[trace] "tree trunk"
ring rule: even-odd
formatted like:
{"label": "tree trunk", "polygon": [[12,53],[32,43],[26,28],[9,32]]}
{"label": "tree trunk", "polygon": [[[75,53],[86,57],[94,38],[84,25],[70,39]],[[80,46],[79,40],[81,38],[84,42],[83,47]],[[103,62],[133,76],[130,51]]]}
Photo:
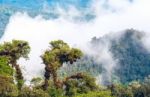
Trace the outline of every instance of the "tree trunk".
{"label": "tree trunk", "polygon": [[43,88],[43,90],[47,90],[48,86],[49,86],[48,81],[48,79],[45,79],[44,85],[42,86]]}
{"label": "tree trunk", "polygon": [[15,69],[16,70],[16,74],[15,75],[17,83],[18,89],[22,89],[20,88],[22,87],[24,82],[23,83],[24,79],[19,65],[18,66],[16,62],[13,62],[12,65]]}
{"label": "tree trunk", "polygon": [[47,90],[47,89],[49,85],[48,81],[50,77],[50,67],[49,69],[48,64],[45,68],[45,75],[44,73],[45,81],[43,87],[42,85],[43,89],[43,90]]}
{"label": "tree trunk", "polygon": [[53,80],[54,84],[57,89],[59,88],[59,85],[57,77],[57,72],[55,70],[53,73]]}
{"label": "tree trunk", "polygon": [[16,76],[17,80],[23,80],[23,76],[19,65],[15,64],[17,65],[14,65],[16,72]]}

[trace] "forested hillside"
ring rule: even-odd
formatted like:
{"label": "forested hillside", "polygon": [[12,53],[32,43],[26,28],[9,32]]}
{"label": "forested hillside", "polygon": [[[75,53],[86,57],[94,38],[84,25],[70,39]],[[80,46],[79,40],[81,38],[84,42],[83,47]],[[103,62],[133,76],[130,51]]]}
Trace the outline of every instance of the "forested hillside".
{"label": "forested hillside", "polygon": [[150,0],[0,0],[0,97],[150,97],[150,23]]}
{"label": "forested hillside", "polygon": [[[115,80],[116,80],[119,82],[126,84],[135,80],[138,81],[143,81],[146,76],[147,78],[150,73],[150,53],[143,45],[142,41],[141,41],[144,36],[144,32],[141,32],[136,30],[130,29],[129,29],[119,33],[123,33],[119,35],[121,36],[115,37],[111,37],[111,33],[109,36],[109,34],[104,37],[97,38],[95,37],[91,40],[90,44],[97,49],[102,46],[103,46],[103,43],[109,42],[110,44],[110,46],[109,51],[112,53],[114,60],[117,60],[117,65],[115,66],[111,76],[112,76],[112,81]],[[96,61],[93,56],[88,55],[84,55],[84,57],[73,65],[74,66],[67,66],[63,68],[60,70],[61,75],[65,75],[80,71],[86,72],[96,77],[97,76],[103,72],[107,72],[106,71],[104,67],[105,64]],[[102,52],[97,50],[97,53],[100,54]]]}
{"label": "forested hillside", "polygon": [[[148,71],[144,71],[143,70],[144,74],[138,74],[142,77],[137,76],[136,78],[138,77],[142,79],[144,81],[140,82],[136,81],[134,73],[129,75],[122,75],[125,73],[121,73],[118,71],[125,72],[129,72],[130,69],[134,70],[134,68],[139,71],[141,70],[142,72],[141,68],[136,66],[132,68],[130,68],[131,66],[121,67],[118,70],[114,71],[119,73],[119,75],[115,74],[120,78],[123,83],[112,83],[108,85],[96,84],[96,78],[93,77],[97,75],[95,74],[100,74],[103,70],[102,65],[94,63],[94,59],[91,58],[93,57],[83,57],[85,56],[80,49],[74,48],[72,48],[66,43],[61,40],[51,41],[50,44],[50,48],[46,49],[44,53],[40,55],[42,60],[45,65],[45,73],[43,74],[44,78],[33,78],[31,81],[31,85],[29,86],[25,85],[24,75],[23,77],[22,72],[20,68],[19,64],[17,64],[17,60],[21,58],[28,58],[28,55],[30,51],[30,47],[28,43],[28,42],[20,40],[12,40],[12,42],[4,42],[6,43],[0,45],[0,96],[3,97],[149,97],[150,93],[150,87],[149,89],[150,83],[150,78],[145,76],[149,75],[147,74]],[[68,64],[71,70],[65,71],[64,69],[60,70],[63,66],[63,64]],[[133,39],[128,36],[131,36],[133,32],[128,32],[128,31],[123,35],[127,35],[129,39],[130,38]],[[140,49],[140,53],[144,54],[145,49]],[[124,82],[128,82],[126,81],[131,82],[125,86]],[[68,76],[62,75],[60,75],[63,73],[70,73],[66,75]],[[123,80],[123,78],[129,79],[130,77],[133,79],[127,80]],[[124,71],[126,67],[128,68],[128,71]],[[121,64],[120,62],[120,66],[122,66]],[[122,39],[124,38],[119,38]]]}

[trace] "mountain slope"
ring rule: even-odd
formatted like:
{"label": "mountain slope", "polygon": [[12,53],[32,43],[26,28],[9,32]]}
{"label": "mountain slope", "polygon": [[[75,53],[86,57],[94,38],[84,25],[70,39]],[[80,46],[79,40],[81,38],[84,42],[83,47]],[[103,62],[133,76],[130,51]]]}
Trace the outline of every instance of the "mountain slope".
{"label": "mountain slope", "polygon": [[146,50],[141,41],[144,36],[144,32],[136,31],[138,30],[129,29],[122,32],[119,33],[121,33],[117,38],[112,36],[108,35],[105,37],[97,38],[93,38],[92,42],[90,42],[94,45],[92,46],[97,45],[95,46],[100,45],[101,42],[106,40],[109,41],[110,45],[110,47],[109,49],[113,56],[113,59],[116,60],[117,60],[117,64],[114,68],[113,75],[117,76],[118,77],[120,82],[125,83],[135,80],[142,80],[150,74],[150,53]]}

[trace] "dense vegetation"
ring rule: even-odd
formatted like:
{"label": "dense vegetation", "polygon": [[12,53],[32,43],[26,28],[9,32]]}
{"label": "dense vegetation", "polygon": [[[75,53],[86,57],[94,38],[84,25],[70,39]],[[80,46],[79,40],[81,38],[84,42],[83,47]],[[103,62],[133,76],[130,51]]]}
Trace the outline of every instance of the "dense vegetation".
{"label": "dense vegetation", "polygon": [[115,72],[116,75],[119,76],[121,82],[124,83],[131,82],[129,81],[135,80],[139,80],[144,81],[142,80],[150,74],[150,67],[149,69],[150,63],[150,54],[145,48],[141,42],[141,40],[143,37],[143,32],[139,32],[135,30],[127,30],[124,34],[119,40],[119,42],[115,42],[118,40],[114,40],[112,43],[112,49],[111,49],[115,58],[119,60],[119,69],[116,69]]}
{"label": "dense vegetation", "polygon": [[[105,44],[109,43],[110,45],[109,51],[112,53],[114,60],[117,60],[117,68],[114,68],[114,70],[112,73],[112,79],[110,79],[114,82],[119,82],[125,84],[127,84],[134,80],[139,81],[143,81],[145,77],[149,76],[150,72],[149,64],[150,62],[150,54],[148,50],[143,46],[142,40],[144,36],[144,32],[141,32],[133,29],[129,29],[122,32],[121,31],[119,36],[116,32],[117,36],[109,34],[103,37],[98,38],[94,37],[90,43],[91,47],[94,47],[94,49],[97,53],[101,54],[101,50],[98,49]],[[100,62],[96,62],[94,57],[89,55],[85,55],[84,53],[84,56],[79,60],[72,65],[67,64],[66,67],[64,67],[59,70],[58,71],[59,75],[63,76],[68,76],[71,74],[76,73],[81,71],[84,72],[88,73],[93,76],[95,77],[102,73],[106,74],[105,73],[106,71],[104,67],[102,67],[106,65]]]}
{"label": "dense vegetation", "polygon": [[[17,64],[17,60],[21,58],[28,58],[28,55],[30,51],[30,47],[28,43],[28,42],[20,40],[13,40],[10,42],[5,42],[2,44],[0,44],[0,97],[150,97],[150,77],[143,77],[141,79],[143,78],[143,82],[137,81],[133,81],[135,80],[134,75],[128,84],[114,83],[105,86],[97,84],[96,85],[96,80],[94,76],[93,78],[94,73],[90,73],[90,67],[88,67],[90,62],[91,62],[92,66],[91,68],[96,70],[95,73],[101,73],[102,71],[102,67],[96,63],[95,64],[94,59],[83,54],[82,51],[76,48],[71,48],[68,44],[61,40],[51,41],[49,46],[50,48],[45,50],[45,51],[41,56],[41,60],[42,58],[44,65],[45,63],[45,73],[42,75],[46,78],[45,79],[39,78],[34,78],[31,80],[32,86],[26,86],[24,83],[24,78],[22,74],[22,72],[19,66],[19,64]],[[60,69],[62,68],[63,64],[67,64],[70,67],[76,67],[75,71],[70,72],[70,74],[62,75],[62,73],[64,69]],[[126,78],[126,76],[121,73],[119,73],[120,78],[122,79],[124,78],[128,79],[128,77]],[[114,46],[117,45],[114,41]],[[121,70],[124,70],[122,66]],[[126,71],[121,71],[124,72],[128,72]],[[113,49],[111,50],[115,50],[117,49]],[[77,69],[78,67],[79,65],[79,69]],[[89,73],[87,73],[88,71],[89,69]],[[130,39],[129,35],[128,38]],[[84,60],[86,59],[87,61]],[[87,68],[86,66],[87,63]],[[144,71],[147,72],[149,71]]]}
{"label": "dense vegetation", "polygon": [[116,79],[122,83],[126,84],[134,80],[136,80],[143,81],[145,77],[146,77],[150,74],[150,70],[149,66],[150,62],[150,54],[148,50],[143,46],[142,40],[144,36],[144,32],[141,32],[133,29],[129,29],[122,32],[121,31],[119,36],[116,35],[117,38],[114,37],[116,36],[111,35],[107,35],[104,37],[97,38],[93,38],[91,42],[92,46],[97,46],[97,48],[102,45],[103,45],[103,43],[109,42],[110,46],[110,49],[109,49],[113,56],[114,60],[117,60],[117,68],[115,68],[115,69],[112,76],[115,76],[119,79]]}

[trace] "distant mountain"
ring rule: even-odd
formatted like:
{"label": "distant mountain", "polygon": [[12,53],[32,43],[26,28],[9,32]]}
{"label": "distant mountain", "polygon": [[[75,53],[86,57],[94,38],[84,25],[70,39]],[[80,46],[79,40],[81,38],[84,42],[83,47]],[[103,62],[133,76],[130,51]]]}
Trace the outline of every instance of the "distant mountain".
{"label": "distant mountain", "polygon": [[[68,65],[62,68],[59,72],[61,76],[67,76],[80,71],[82,72],[86,72],[96,77],[99,75],[101,75],[102,76],[100,80],[103,80],[103,84],[108,84],[113,81],[115,80],[120,82],[123,83],[127,83],[136,80],[142,81],[146,77],[150,75],[150,52],[147,51],[143,45],[142,41],[141,41],[144,36],[144,32],[136,31],[138,30],[129,29],[118,33],[112,34],[108,34],[104,36],[99,38],[93,37],[91,41],[90,40],[90,45],[95,52],[99,55],[102,54],[101,56],[106,56],[100,51],[106,48],[103,46],[106,46],[108,43],[109,45],[108,51],[112,53],[113,60],[117,60],[117,65],[114,66],[113,69],[111,77],[111,80],[107,78],[109,77],[107,69],[108,68],[112,67],[110,66],[102,63],[106,63],[101,61],[97,62],[97,60],[95,56],[92,56],[88,54],[86,55],[80,60],[76,63],[72,65]],[[109,58],[108,60],[104,60],[106,61],[110,61]]]}
{"label": "distant mountain", "polygon": [[[121,32],[119,33],[121,34],[116,37],[110,35],[109,34],[104,37],[98,38],[93,38],[91,42],[94,47],[94,45],[97,46],[101,44],[101,43],[106,41],[110,43],[110,47],[109,49],[111,52],[115,61],[116,59],[118,63],[114,69],[113,75],[117,76],[118,77],[120,82],[125,83],[135,80],[142,80],[149,75],[150,75],[150,52],[147,51],[144,47],[141,41],[141,40],[144,36],[144,32],[136,31],[138,30],[129,29]],[[99,53],[101,53],[100,51]]]}

